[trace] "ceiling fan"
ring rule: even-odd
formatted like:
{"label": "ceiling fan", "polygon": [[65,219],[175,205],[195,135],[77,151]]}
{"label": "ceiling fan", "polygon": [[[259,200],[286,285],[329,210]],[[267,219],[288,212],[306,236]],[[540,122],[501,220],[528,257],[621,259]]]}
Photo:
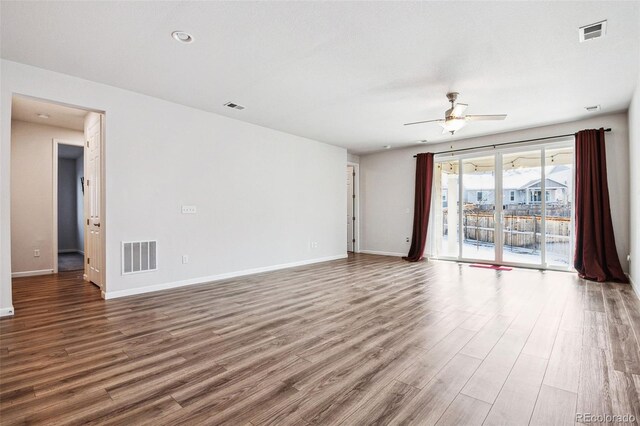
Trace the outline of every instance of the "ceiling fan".
{"label": "ceiling fan", "polygon": [[465,115],[464,112],[469,105],[455,102],[459,94],[458,92],[450,92],[446,94],[447,98],[451,104],[451,108],[445,111],[445,118],[408,123],[404,124],[405,126],[432,122],[438,122],[443,128],[443,134],[450,132],[452,135],[463,127],[470,121],[499,120],[504,120],[507,116],[506,114],[484,115]]}

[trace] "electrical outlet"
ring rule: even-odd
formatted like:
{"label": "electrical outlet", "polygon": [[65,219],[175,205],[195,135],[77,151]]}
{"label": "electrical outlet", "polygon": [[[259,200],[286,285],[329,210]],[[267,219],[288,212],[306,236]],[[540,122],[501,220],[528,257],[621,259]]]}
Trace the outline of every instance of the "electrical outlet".
{"label": "electrical outlet", "polygon": [[310,244],[310,248],[313,249],[317,249],[318,247],[318,242],[316,241],[311,241]]}
{"label": "electrical outlet", "polygon": [[187,264],[189,260],[189,259],[188,255],[183,255],[182,258],[182,264]]}
{"label": "electrical outlet", "polygon": [[40,257],[40,250],[38,249],[34,249],[34,257]]}
{"label": "electrical outlet", "polygon": [[410,241],[410,237],[406,237],[406,243],[409,243]]}
{"label": "electrical outlet", "polygon": [[184,205],[182,207],[182,214],[195,214],[197,213],[197,209],[196,206],[192,206]]}

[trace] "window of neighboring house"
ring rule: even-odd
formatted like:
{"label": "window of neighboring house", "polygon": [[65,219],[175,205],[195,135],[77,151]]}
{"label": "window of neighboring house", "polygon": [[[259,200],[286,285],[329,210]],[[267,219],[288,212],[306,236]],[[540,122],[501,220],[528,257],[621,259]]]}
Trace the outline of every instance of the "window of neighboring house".
{"label": "window of neighboring house", "polygon": [[510,201],[515,201],[515,191],[510,191]]}
{"label": "window of neighboring house", "polygon": [[483,192],[481,191],[477,191],[477,201],[480,202],[483,200]]}
{"label": "window of neighboring house", "polygon": [[541,202],[541,190],[536,190],[532,192],[532,202]]}

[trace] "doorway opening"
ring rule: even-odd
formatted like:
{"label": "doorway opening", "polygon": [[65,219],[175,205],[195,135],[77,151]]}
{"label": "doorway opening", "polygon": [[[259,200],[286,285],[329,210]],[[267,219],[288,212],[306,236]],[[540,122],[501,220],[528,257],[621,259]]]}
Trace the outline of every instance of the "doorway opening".
{"label": "doorway opening", "polygon": [[11,132],[11,258],[12,278],[62,273],[75,273],[96,285],[104,292],[104,279],[102,267],[104,260],[102,221],[104,208],[102,187],[103,175],[102,171],[104,122],[104,113],[16,94],[12,99]]}
{"label": "doorway opening", "polygon": [[434,181],[434,246],[436,258],[548,269],[570,270],[573,256],[574,178],[574,148],[573,141],[525,147],[511,148],[454,156],[436,158]]}
{"label": "doorway opening", "polygon": [[84,271],[84,249],[85,245],[84,232],[84,146],[79,146],[56,139],[53,140],[53,193],[54,234],[53,243],[57,250],[53,250],[54,254],[54,272]]}

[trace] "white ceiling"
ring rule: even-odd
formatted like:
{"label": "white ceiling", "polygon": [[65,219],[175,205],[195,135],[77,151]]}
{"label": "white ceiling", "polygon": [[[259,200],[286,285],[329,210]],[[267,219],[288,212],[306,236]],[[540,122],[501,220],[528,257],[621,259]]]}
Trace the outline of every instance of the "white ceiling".
{"label": "white ceiling", "polygon": [[[40,124],[61,127],[76,130],[83,131],[84,127],[84,121],[87,111],[56,104],[34,100],[26,97],[14,96],[12,100],[12,107],[11,114],[13,119]],[[50,116],[47,118],[41,118],[37,114],[44,114]]]}
{"label": "white ceiling", "polygon": [[[2,57],[143,93],[238,119],[348,148],[351,152],[362,153],[381,149],[382,145],[405,146],[423,138],[431,142],[451,140],[436,123],[403,127],[405,122],[441,117],[448,106],[444,93],[453,90],[460,92],[459,102],[469,103],[468,114],[509,113],[505,122],[474,122],[458,132],[455,139],[579,119],[587,116],[584,106],[600,104],[604,113],[627,109],[638,76],[640,2],[185,2],[1,2]],[[607,37],[582,44],[578,42],[578,26],[608,19]],[[169,37],[173,29],[191,32],[196,40],[185,46]],[[247,107],[241,112],[221,105],[229,100]]]}

